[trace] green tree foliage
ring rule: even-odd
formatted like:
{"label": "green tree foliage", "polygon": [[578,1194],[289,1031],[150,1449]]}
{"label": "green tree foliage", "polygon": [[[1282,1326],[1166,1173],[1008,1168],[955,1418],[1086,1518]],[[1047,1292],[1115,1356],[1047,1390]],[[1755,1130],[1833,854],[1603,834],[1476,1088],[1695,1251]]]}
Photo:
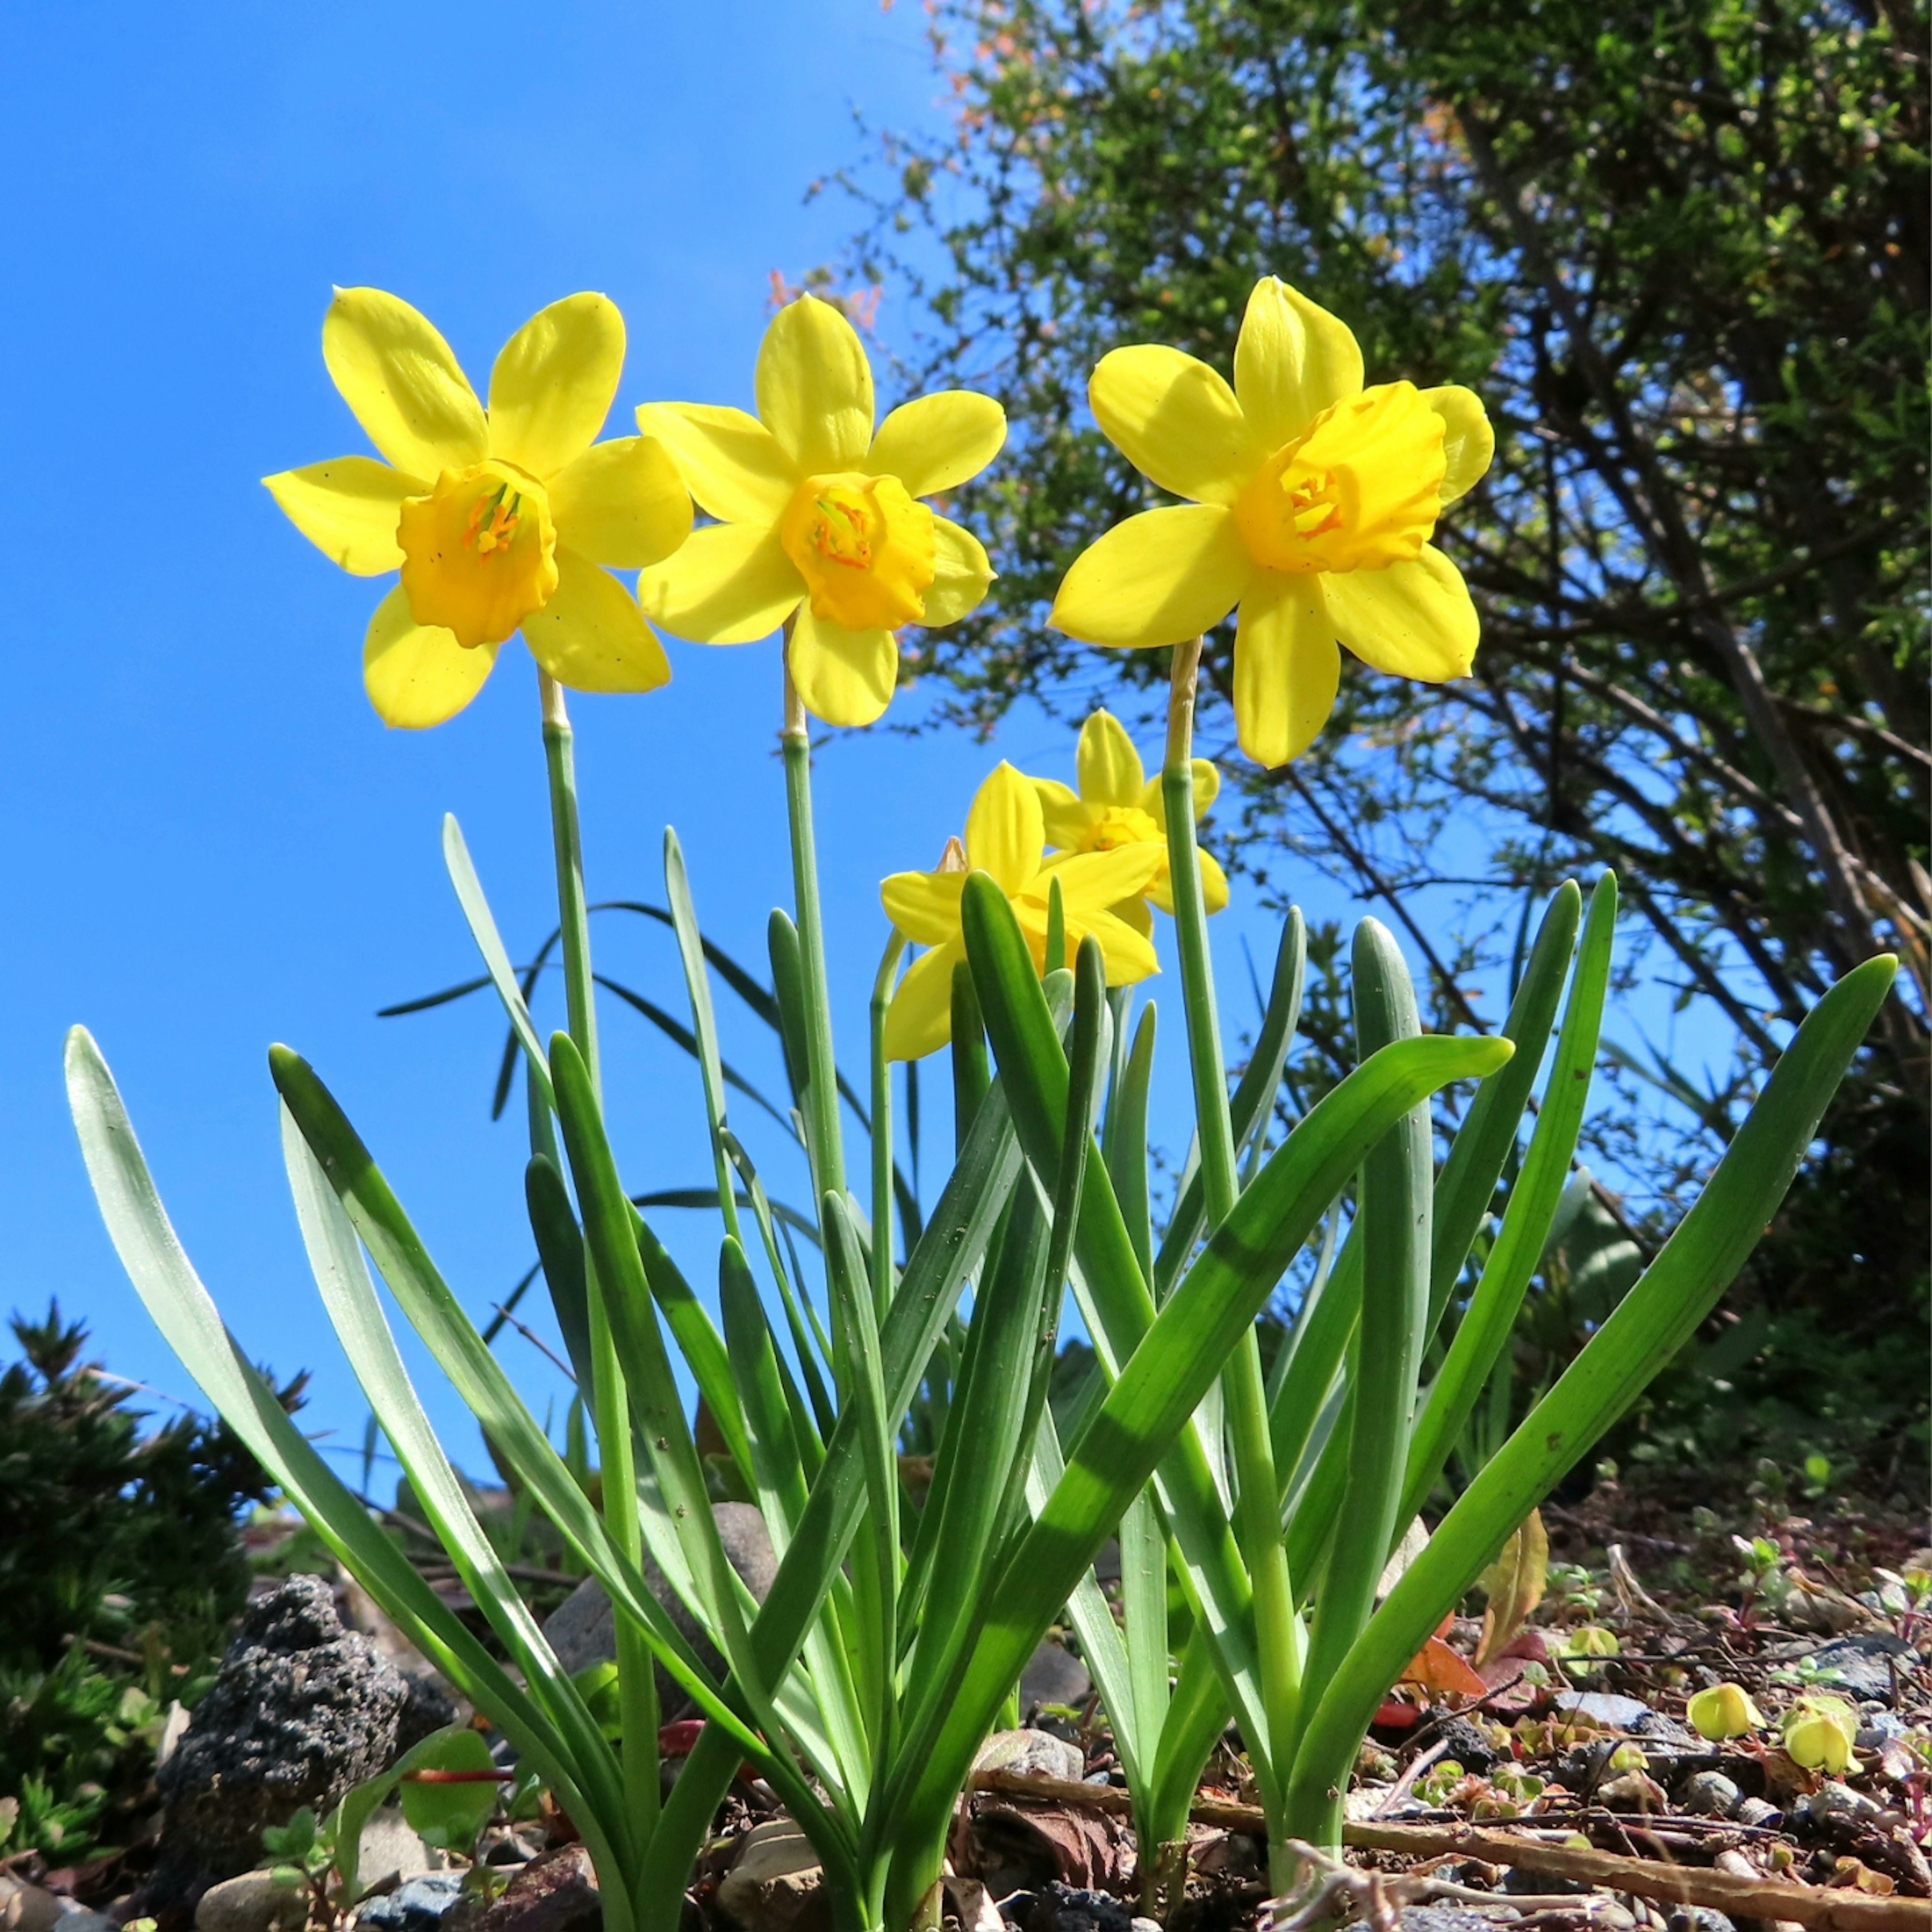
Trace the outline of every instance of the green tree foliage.
{"label": "green tree foliage", "polygon": [[[191,1702],[207,1684],[248,1588],[249,1572],[236,1520],[242,1508],[268,1495],[268,1479],[226,1424],[188,1414],[144,1434],[129,1385],[83,1360],[86,1330],[50,1306],[46,1321],[12,1320],[21,1358],[0,1374],[0,1855],[34,1848],[58,1863],[94,1855],[148,1786],[166,1705]],[[282,1392],[286,1407],[298,1402],[300,1380]]]}
{"label": "green tree foliage", "polygon": [[[1310,861],[1393,908],[1433,970],[1440,1017],[1472,1018],[1456,986],[1476,952],[1445,933],[1510,930],[1523,897],[1572,871],[1614,865],[1658,973],[1737,1051],[1711,1088],[1633,1043],[1624,1073],[1657,1116],[1625,1150],[1647,1164],[1660,1222],[1688,1174],[1707,1162],[1804,1006],[1846,967],[1885,946],[1905,954],[1911,979],[1828,1124],[1828,1144],[1755,1267],[1768,1336],[1814,1336],[1819,1310],[1845,1342],[1892,1354],[1910,1381],[1866,1396],[1890,1426],[1922,1406],[1922,1332],[1925,1298],[1928,719],[1926,619],[1927,104],[1923,6],[1784,0],[938,0],[932,38],[958,106],[951,139],[922,146],[889,138],[890,186],[848,181],[874,209],[855,266],[914,298],[927,318],[922,379],[950,370],[1000,394],[1017,428],[1007,460],[962,495],[974,526],[997,531],[998,596],[976,620],[916,642],[910,667],[944,683],[941,712],[986,727],[1022,694],[1081,712],[1099,694],[1121,710],[1166,676],[1162,653],[1094,653],[1043,627],[1064,569],[1105,526],[1159,499],[1094,429],[1085,375],[1112,346],[1155,339],[1228,368],[1244,301],[1257,276],[1280,274],[1349,320],[1375,380],[1466,382],[1486,398],[1500,436],[1491,476],[1446,518],[1442,539],[1469,577],[1485,626],[1474,676],[1431,700],[1352,664],[1330,731],[1295,766],[1244,775],[1236,856],[1264,879]],[[1810,1342],[1757,1358],[1766,1397],[1818,1408]],[[1210,639],[1207,668],[1225,705],[1232,636]]]}

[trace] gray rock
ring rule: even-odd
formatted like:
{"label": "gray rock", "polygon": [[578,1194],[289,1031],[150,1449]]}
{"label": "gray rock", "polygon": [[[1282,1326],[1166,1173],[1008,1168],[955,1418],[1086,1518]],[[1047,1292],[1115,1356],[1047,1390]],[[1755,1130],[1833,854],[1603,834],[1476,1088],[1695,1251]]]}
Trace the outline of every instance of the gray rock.
{"label": "gray rock", "polygon": [[1713,1907],[1677,1906],[1670,1911],[1667,1922],[1670,1932],[1736,1932],[1731,1917]]}
{"label": "gray rock", "polygon": [[778,1818],[758,1825],[742,1838],[732,1867],[719,1883],[716,1902],[720,1917],[740,1932],[801,1932],[826,1916],[823,1872],[818,1855],[796,1822]]}
{"label": "gray rock", "polygon": [[[616,1659],[615,1615],[601,1582],[588,1578],[545,1621],[543,1634],[565,1670],[572,1675]],[[778,1561],[761,1514],[752,1505],[727,1502],[713,1504],[713,1514],[725,1555],[757,1602],[763,1604],[776,1577]],[[722,1673],[724,1662],[698,1618],[692,1613],[646,1552],[640,1567],[646,1586],[709,1669]],[[681,1686],[659,1666],[656,1673],[660,1706],[666,1722],[689,1714],[694,1707]]]}
{"label": "gray rock", "polygon": [[1917,1655],[1905,1641],[1888,1633],[1876,1632],[1838,1638],[1811,1652],[1810,1662],[1816,1670],[1835,1673],[1828,1688],[1860,1700],[1890,1706],[1895,1700],[1894,1666],[1901,1677],[1917,1666]]}
{"label": "gray rock", "polygon": [[1039,1730],[1022,1729],[994,1733],[981,1746],[973,1765],[975,1771],[1002,1771],[1019,1775],[1079,1781],[1085,1769],[1084,1756],[1077,1745]]}
{"label": "gray rock", "polygon": [[205,1891],[196,1907],[194,1922],[197,1932],[299,1932],[306,1922],[310,1900],[305,1886],[279,1882],[273,1872],[254,1870],[225,1880]]}
{"label": "gray rock", "polygon": [[285,1824],[304,1805],[321,1817],[350,1789],[393,1762],[398,1720],[408,1694],[404,1679],[360,1636],[343,1629],[327,1582],[314,1576],[295,1576],[251,1606],[212,1685],[157,1780],[165,1807],[166,1857],[152,1887],[158,1903],[183,1897],[200,1874],[223,1880],[247,1871],[262,1856],[262,1828]]}
{"label": "gray rock", "polygon": [[1719,1818],[1733,1817],[1743,1802],[1743,1793],[1735,1782],[1718,1771],[1706,1771],[1697,1773],[1688,1781],[1682,1802],[1685,1810],[1693,1814]]}
{"label": "gray rock", "polygon": [[358,1887],[364,1890],[388,1878],[405,1880],[440,1870],[446,1862],[444,1854],[431,1850],[406,1821],[399,1807],[386,1807],[374,1813],[364,1828],[358,1844],[357,1871]]}
{"label": "gray rock", "polygon": [[1499,1921],[1468,1907],[1442,1904],[1420,1904],[1406,1906],[1400,1910],[1397,1922],[1403,1932],[1497,1932]]}
{"label": "gray rock", "polygon": [[1060,1644],[1049,1639],[1040,1645],[1023,1674],[1020,1687],[1020,1706],[1022,1714],[1034,1712],[1044,1704],[1077,1708],[1092,1694],[1092,1682],[1084,1664]]}
{"label": "gray rock", "polygon": [[52,1932],[64,1916],[64,1901],[56,1894],[8,1872],[0,1871],[0,1927],[6,1932]]}
{"label": "gray rock", "polygon": [[436,1932],[458,1900],[462,1882],[460,1874],[437,1871],[410,1878],[392,1892],[368,1900],[357,1912],[356,1924],[373,1932]]}
{"label": "gray rock", "polygon": [[1561,1693],[1555,1701],[1559,1712],[1585,1718],[1588,1722],[1651,1742],[1683,1746],[1695,1753],[1708,1755],[1708,1748],[1676,1720],[1637,1699],[1611,1693],[1588,1691]]}

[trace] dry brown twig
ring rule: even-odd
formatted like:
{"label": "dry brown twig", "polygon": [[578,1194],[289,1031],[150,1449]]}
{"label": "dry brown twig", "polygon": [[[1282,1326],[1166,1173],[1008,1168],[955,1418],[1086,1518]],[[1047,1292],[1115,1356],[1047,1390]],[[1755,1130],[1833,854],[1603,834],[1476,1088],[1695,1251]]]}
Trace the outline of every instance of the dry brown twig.
{"label": "dry brown twig", "polygon": [[1346,1904],[1376,1932],[1399,1932],[1401,1906],[1442,1900],[1493,1906],[1501,1903],[1525,1915],[1546,1910],[1586,1914],[1611,1906],[1610,1898],[1592,1894],[1500,1894],[1456,1884],[1421,1873],[1392,1874],[1348,1866],[1298,1839],[1287,1843],[1311,1874],[1303,1889],[1290,1898],[1270,1900],[1264,1909],[1264,1932],[1300,1932],[1337,1918]]}

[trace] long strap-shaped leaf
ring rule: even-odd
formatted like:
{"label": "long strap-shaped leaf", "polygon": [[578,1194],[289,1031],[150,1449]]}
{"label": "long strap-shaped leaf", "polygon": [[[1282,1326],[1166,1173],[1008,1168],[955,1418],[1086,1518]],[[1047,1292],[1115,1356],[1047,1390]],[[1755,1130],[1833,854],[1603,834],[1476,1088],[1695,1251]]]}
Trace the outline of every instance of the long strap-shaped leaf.
{"label": "long strap-shaped leaf", "polygon": [[[996,1082],[980,1108],[940,1198],[908,1258],[880,1336],[887,1412],[902,1414],[914,1396],[933,1349],[1010,1196],[1022,1162],[1003,1091]],[[769,1680],[789,1667],[843,1560],[864,1501],[860,1421],[848,1412],[835,1426],[804,1516],[750,1634],[759,1667]],[[680,1888],[737,1766],[734,1745],[721,1732],[706,1730],[668,1799],[662,1824],[646,1859],[643,1886]]]}
{"label": "long strap-shaped leaf", "polygon": [[1412,1438],[1402,1500],[1393,1526],[1398,1538],[1434,1486],[1509,1338],[1565,1188],[1587,1104],[1612,961],[1617,892],[1614,875],[1606,872],[1593,892],[1557,1047],[1532,1141],[1471,1302],[1421,1410]]}
{"label": "long strap-shaped leaf", "polygon": [[284,1160],[305,1246],[323,1304],[378,1423],[388,1438],[421,1508],[468,1590],[521,1670],[532,1694],[549,1713],[572,1752],[582,1781],[601,1786],[599,1803],[609,1816],[621,1816],[624,1797],[618,1762],[572,1681],[560,1664],[470,1508],[467,1497],[416,1396],[369,1276],[355,1232],[286,1106],[280,1109]]}
{"label": "long strap-shaped leaf", "polygon": [[[1065,1474],[1004,1571],[959,1696],[928,1754],[908,1749],[920,1780],[902,1810],[923,1833],[944,1816],[966,1774],[978,1740],[1039,1640],[1131,1500],[1181,1434],[1228,1352],[1247,1329],[1346,1178],[1393,1124],[1430,1093],[1456,1079],[1482,1077],[1507,1062],[1510,1046],[1495,1040],[1424,1038],[1387,1048],[1322,1100],[1267,1163],[1169,1298],[1070,1454]],[[1089,1173],[1097,1192],[1103,1172],[1096,1162]]]}
{"label": "long strap-shaped leaf", "polygon": [[[990,877],[972,873],[962,892],[962,924],[974,979],[1013,1108],[1016,1126],[1040,1186],[1050,1195],[1057,1188],[1066,1126],[1070,1072],[1057,1022],[1010,903]],[[1213,1631],[1231,1701],[1246,1734],[1265,1741],[1268,1733],[1255,1647],[1249,1581],[1198,1427],[1187,1429],[1163,1450],[1156,1483],[1168,1529],[1180,1550],[1196,1613]],[[1104,1368],[1124,1366],[1156,1320],[1155,1305],[1104,1166],[1096,1159],[1081,1199],[1076,1244],[1076,1290]]]}
{"label": "long strap-shaped leaf", "polygon": [[117,1254],[158,1329],[204,1393],[338,1559],[422,1653],[478,1708],[488,1709],[506,1736],[554,1787],[590,1842],[600,1870],[626,1873],[620,1814],[603,1808],[596,1780],[586,1780],[553,1722],[442,1603],[297,1427],[229,1333],[170,1222],[114,1081],[91,1035],[76,1027],[67,1040],[66,1076],[70,1105],[91,1181]]}
{"label": "long strap-shaped leaf", "polygon": [[[771,1756],[758,1734],[729,1704],[634,1568],[615,1549],[592,1506],[460,1306],[369,1153],[322,1082],[298,1055],[280,1046],[271,1051],[271,1070],[284,1100],[398,1303],[494,1443],[610,1595],[616,1608],[642,1627],[667,1672],[757,1760]],[[652,1553],[674,1578],[685,1564],[678,1545],[657,1540]]]}
{"label": "long strap-shaped leaf", "polygon": [[1290,1796],[1302,1836],[1334,1843],[1339,1820],[1339,1792],[1378,1702],[1448,1607],[1452,1606],[1515,1527],[1610,1426],[1702,1323],[1750,1252],[1790,1185],[1825,1110],[1890,989],[1897,961],[1882,955],[1845,974],[1807,1017],[1697,1202],[1602,1328],[1462,1496],[1378,1610],[1324,1691],[1302,1741]]}

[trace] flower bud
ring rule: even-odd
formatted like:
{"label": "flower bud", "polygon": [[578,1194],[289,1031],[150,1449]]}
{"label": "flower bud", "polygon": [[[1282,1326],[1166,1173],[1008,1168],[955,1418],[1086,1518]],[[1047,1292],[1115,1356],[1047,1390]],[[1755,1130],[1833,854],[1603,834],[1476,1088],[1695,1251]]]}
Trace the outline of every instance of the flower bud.
{"label": "flower bud", "polygon": [[1852,1768],[1858,1722],[1855,1714],[1843,1699],[1814,1695],[1800,1700],[1784,1718],[1784,1749],[1793,1762],[1802,1767],[1838,1774]]}
{"label": "flower bud", "polygon": [[1739,1736],[1765,1724],[1765,1718],[1742,1686],[1727,1681],[1700,1691],[1689,1699],[1686,1714],[1691,1726],[1702,1738],[1712,1742],[1721,1742]]}

